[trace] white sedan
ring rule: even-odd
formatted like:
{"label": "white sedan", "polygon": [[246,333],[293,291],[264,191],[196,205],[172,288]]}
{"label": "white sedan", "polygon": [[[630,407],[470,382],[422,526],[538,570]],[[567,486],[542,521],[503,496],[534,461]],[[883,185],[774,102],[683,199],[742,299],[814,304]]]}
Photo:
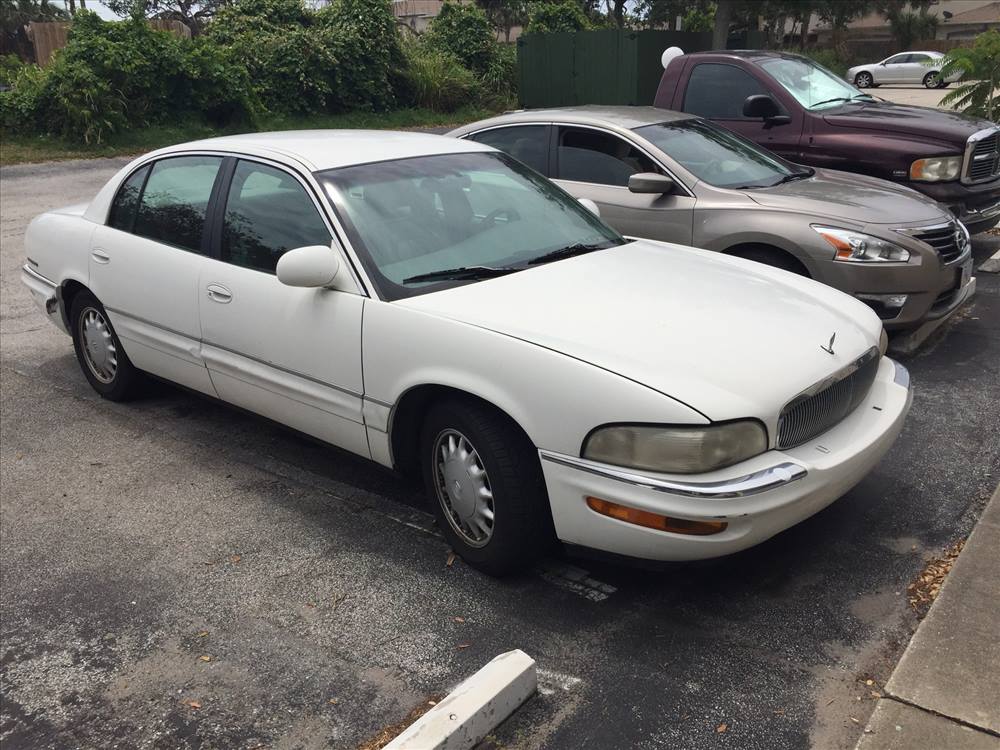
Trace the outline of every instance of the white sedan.
{"label": "white sedan", "polygon": [[471,564],[498,575],[530,563],[556,541],[643,558],[682,560],[719,556],[752,546],[822,509],[859,481],[883,455],[900,431],[911,397],[906,369],[884,356],[885,339],[879,319],[864,304],[826,286],[760,264],[666,243],[625,239],[562,190],[514,160],[486,145],[430,135],[355,131],[313,131],[234,136],[180,145],[142,156],[117,173],[90,203],[41,214],[28,227],[23,280],[49,319],[71,335],[82,371],[97,392],[113,401],[127,399],[146,372],[236,405],[401,471],[421,477],[448,541]]}

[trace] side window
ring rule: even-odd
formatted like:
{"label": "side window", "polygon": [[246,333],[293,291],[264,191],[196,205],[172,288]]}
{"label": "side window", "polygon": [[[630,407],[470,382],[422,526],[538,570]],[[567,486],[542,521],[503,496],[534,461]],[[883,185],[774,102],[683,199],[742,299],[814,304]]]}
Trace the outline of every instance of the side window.
{"label": "side window", "polygon": [[330,245],[332,237],[311,199],[299,181],[286,172],[261,164],[240,160],[236,167],[227,199],[222,237],[222,260],[244,267],[274,274],[278,259],[283,253],[294,248],[312,245]]}
{"label": "side window", "polygon": [[888,59],[885,64],[889,65],[894,64],[901,64],[907,62],[909,59],[910,55],[906,54],[899,54]]}
{"label": "side window", "polygon": [[746,98],[752,95],[768,93],[756,79],[745,71],[732,65],[708,63],[703,63],[695,66],[688,81],[682,110],[709,119],[745,119],[743,115],[743,105]]}
{"label": "side window", "polygon": [[614,135],[590,129],[560,128],[559,140],[557,179],[626,187],[630,176],[640,172],[661,172],[653,161],[628,142]]}
{"label": "side window", "polygon": [[221,157],[195,156],[167,158],[156,162],[153,166],[140,200],[134,228],[135,234],[191,251],[200,252],[208,203],[214,183],[222,161]]}
{"label": "side window", "polygon": [[916,53],[914,54],[910,54],[905,62],[912,63],[924,63],[930,60],[929,55]]}
{"label": "side window", "polygon": [[510,155],[543,175],[547,175],[548,130],[546,125],[522,125],[493,129],[471,135],[468,139],[491,146]]}
{"label": "side window", "polygon": [[132,174],[120,187],[111,206],[107,223],[110,227],[127,232],[131,232],[133,228],[141,190],[151,167],[145,166]]}

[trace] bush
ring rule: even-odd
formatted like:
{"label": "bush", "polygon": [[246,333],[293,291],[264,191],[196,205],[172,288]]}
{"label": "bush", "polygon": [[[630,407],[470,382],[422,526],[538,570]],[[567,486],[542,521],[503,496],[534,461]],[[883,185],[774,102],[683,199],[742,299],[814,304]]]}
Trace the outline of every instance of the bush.
{"label": "bush", "polygon": [[26,65],[17,55],[13,54],[0,55],[0,84],[10,86],[21,71]]}
{"label": "bush", "polygon": [[498,43],[493,29],[484,12],[475,5],[459,5],[446,1],[439,14],[432,22],[421,41],[430,49],[452,55],[456,58],[467,68],[481,74],[491,65],[497,53]]}
{"label": "bush", "polygon": [[430,48],[417,42],[410,42],[404,46],[407,63],[404,76],[408,103],[419,107],[445,112],[451,112],[475,99],[478,82],[473,72],[462,66],[458,59],[449,53]]}
{"label": "bush", "polygon": [[516,99],[518,78],[517,55],[516,45],[511,44],[498,44],[495,52],[482,76],[482,83],[485,90],[492,95],[495,101],[484,103],[502,107],[507,106]]}
{"label": "bush", "polygon": [[548,0],[544,2],[535,2],[530,5],[528,25],[524,28],[526,33],[574,32],[587,29],[592,26],[579,3],[574,0]]}

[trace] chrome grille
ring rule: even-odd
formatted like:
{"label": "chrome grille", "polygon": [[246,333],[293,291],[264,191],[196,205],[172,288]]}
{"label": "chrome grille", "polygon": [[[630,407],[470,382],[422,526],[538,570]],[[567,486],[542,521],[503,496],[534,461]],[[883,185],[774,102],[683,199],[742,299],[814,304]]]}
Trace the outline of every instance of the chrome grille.
{"label": "chrome grille", "polygon": [[961,256],[964,250],[964,238],[954,221],[946,224],[928,228],[924,230],[913,230],[912,236],[934,248],[944,264],[950,262]]}
{"label": "chrome grille", "polygon": [[970,141],[966,159],[965,175],[967,180],[971,182],[980,182],[992,179],[1000,175],[1000,130],[996,130],[977,141]]}
{"label": "chrome grille", "polygon": [[778,432],[778,448],[785,449],[799,445],[835,426],[856,408],[868,394],[879,366],[880,356],[878,349],[873,348],[849,366],[832,377],[814,386],[798,396],[785,406],[779,417]]}

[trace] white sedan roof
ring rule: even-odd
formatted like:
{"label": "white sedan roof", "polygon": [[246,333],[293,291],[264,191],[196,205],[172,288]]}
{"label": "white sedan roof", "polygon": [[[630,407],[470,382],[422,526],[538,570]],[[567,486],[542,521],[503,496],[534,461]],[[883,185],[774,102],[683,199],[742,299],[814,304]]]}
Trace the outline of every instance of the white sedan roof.
{"label": "white sedan roof", "polygon": [[278,131],[226,136],[179,144],[155,152],[156,156],[181,151],[216,151],[296,160],[311,171],[317,171],[358,164],[436,154],[467,152],[492,151],[491,147],[471,141],[424,133],[375,130],[303,130],[299,131]]}

